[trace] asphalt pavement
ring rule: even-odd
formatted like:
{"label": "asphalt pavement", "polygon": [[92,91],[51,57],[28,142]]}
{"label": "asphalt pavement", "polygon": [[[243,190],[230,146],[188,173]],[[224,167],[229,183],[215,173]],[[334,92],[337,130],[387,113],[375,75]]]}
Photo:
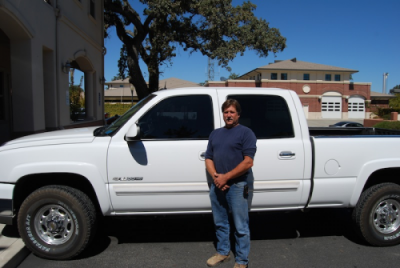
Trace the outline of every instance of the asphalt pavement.
{"label": "asphalt pavement", "polygon": [[[350,210],[344,209],[328,209],[314,209],[304,213],[300,211],[255,213],[250,213],[251,249],[249,259],[251,268],[263,268],[267,267],[280,268],[359,268],[386,268],[398,267],[400,260],[399,245],[391,247],[373,247],[365,244],[355,235],[350,223]],[[215,253],[213,220],[211,214],[197,215],[142,216],[133,218],[107,218],[103,227],[97,234],[94,241],[83,254],[72,260],[62,261],[46,260],[31,254],[17,267],[22,268],[39,267],[43,268],[110,267],[129,267],[152,268],[156,267],[165,268],[169,267],[184,268],[207,268],[206,260]],[[221,268],[232,268],[234,264],[233,258],[217,267]]]}
{"label": "asphalt pavement", "polygon": [[3,224],[0,224],[0,232],[1,230],[0,239],[0,267],[9,268],[13,268],[18,266],[31,252],[27,249],[19,236],[18,232],[14,226],[7,226]]}

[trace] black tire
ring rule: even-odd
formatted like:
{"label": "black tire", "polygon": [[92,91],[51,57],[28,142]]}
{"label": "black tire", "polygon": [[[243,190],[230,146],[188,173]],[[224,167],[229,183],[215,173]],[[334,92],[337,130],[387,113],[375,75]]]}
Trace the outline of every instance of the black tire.
{"label": "black tire", "polygon": [[96,213],[93,203],[84,193],[76,189],[70,187],[53,185],[44,187],[37,190],[28,196],[24,201],[19,211],[18,218],[18,226],[19,232],[25,244],[35,255],[49,259],[61,260],[70,259],[81,253],[86,247],[93,236],[95,231]]}
{"label": "black tire", "polygon": [[400,186],[393,183],[381,183],[383,184],[374,185],[363,192],[353,212],[352,217],[358,232],[366,242],[374,246],[390,246],[400,244]]}

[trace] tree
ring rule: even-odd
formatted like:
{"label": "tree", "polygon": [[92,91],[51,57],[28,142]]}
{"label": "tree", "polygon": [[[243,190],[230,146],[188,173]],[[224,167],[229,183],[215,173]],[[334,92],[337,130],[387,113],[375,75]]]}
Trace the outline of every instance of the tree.
{"label": "tree", "polygon": [[79,85],[74,85],[74,77],[75,69],[71,67],[70,72],[69,94],[70,104],[70,117],[72,121],[76,121],[78,118],[79,114],[85,107],[85,101],[84,90],[82,89],[83,77],[84,76],[81,77]]}
{"label": "tree", "polygon": [[239,74],[234,73],[230,73],[229,77],[228,78],[229,80],[233,80],[239,77]]}
{"label": "tree", "polygon": [[[133,84],[140,99],[157,90],[159,86],[160,65],[172,64],[172,58],[176,56],[174,52],[177,45],[182,46],[185,51],[194,52],[199,52],[203,55],[217,60],[219,65],[230,70],[228,63],[234,59],[238,53],[242,56],[246,50],[255,50],[260,57],[266,57],[271,52],[275,53],[284,49],[286,40],[276,28],[270,28],[267,22],[254,16],[255,5],[249,2],[245,2],[240,6],[232,6],[231,0],[138,0],[147,7],[143,10],[143,19],[127,0],[105,0],[105,29],[115,26],[117,34],[123,45],[121,49],[121,57],[118,63],[121,77],[124,77],[126,70],[130,77],[129,82]],[[149,84],[145,80],[139,62],[141,60],[146,64],[149,77]]]}
{"label": "tree", "polygon": [[[391,94],[399,93],[400,91],[400,85],[397,85],[391,89],[390,89],[389,93],[390,91],[390,95]],[[397,89],[399,90],[396,90]]]}
{"label": "tree", "polygon": [[389,107],[391,108],[400,109],[400,93],[393,94],[397,97],[394,98],[391,98],[389,101]]}
{"label": "tree", "polygon": [[116,76],[112,77],[111,81],[119,80],[123,80],[124,78],[118,74]]}

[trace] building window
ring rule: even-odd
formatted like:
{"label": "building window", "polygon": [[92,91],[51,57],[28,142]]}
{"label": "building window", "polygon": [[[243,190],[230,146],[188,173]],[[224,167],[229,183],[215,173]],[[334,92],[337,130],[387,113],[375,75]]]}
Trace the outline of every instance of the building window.
{"label": "building window", "polygon": [[95,2],[94,0],[90,0],[90,14],[94,19],[95,17]]}
{"label": "building window", "polygon": [[325,81],[331,81],[331,74],[325,74]]}
{"label": "building window", "polygon": [[277,74],[278,73],[271,73],[271,80],[277,80],[277,76],[278,78]]}
{"label": "building window", "polygon": [[310,74],[303,74],[303,80],[310,80]]}
{"label": "building window", "polygon": [[287,80],[287,73],[281,73],[281,80]]}
{"label": "building window", "polygon": [[119,85],[120,88],[124,87],[124,85],[120,84],[122,85]]}
{"label": "building window", "polygon": [[341,76],[339,74],[335,74],[335,81],[341,81]]}

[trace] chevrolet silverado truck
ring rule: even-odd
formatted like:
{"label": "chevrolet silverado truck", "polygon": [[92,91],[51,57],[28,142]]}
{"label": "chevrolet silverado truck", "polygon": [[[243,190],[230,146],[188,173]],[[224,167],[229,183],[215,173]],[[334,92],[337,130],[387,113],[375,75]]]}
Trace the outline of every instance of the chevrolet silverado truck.
{"label": "chevrolet silverado truck", "polygon": [[366,135],[350,135],[346,132],[333,136],[327,135],[319,128],[317,136],[311,136],[300,100],[294,91],[279,89],[239,88],[187,88],[155,92],[143,99],[109,126],[62,130],[32,135],[10,141],[0,146],[0,222],[17,225],[21,236],[27,247],[38,256],[51,259],[69,259],[78,255],[87,247],[95,233],[98,220],[105,216],[210,213],[209,188],[210,180],[206,171],[204,157],[210,131],[224,126],[220,105],[228,98],[237,99],[243,108],[239,123],[251,127],[257,138],[257,151],[252,171],[249,203],[252,212],[322,208],[351,208],[354,224],[362,238],[372,245],[385,246],[400,244],[400,135],[379,135],[367,130]]}

